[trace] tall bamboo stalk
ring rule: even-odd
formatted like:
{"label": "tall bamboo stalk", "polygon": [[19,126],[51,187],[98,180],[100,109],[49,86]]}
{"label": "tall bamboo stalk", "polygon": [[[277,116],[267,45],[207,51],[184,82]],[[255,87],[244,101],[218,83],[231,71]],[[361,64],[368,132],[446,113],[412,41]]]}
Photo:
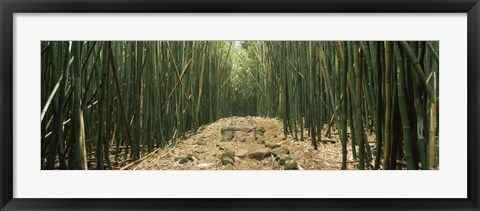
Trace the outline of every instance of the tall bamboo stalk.
{"label": "tall bamboo stalk", "polygon": [[74,88],[73,95],[72,112],[73,110],[72,121],[72,134],[73,140],[71,148],[72,152],[69,161],[70,169],[87,169],[86,158],[84,154],[85,146],[85,140],[83,122],[83,117],[81,109],[82,88],[81,73],[81,51],[82,43],[79,41],[73,41],[74,62],[73,83]]}
{"label": "tall bamboo stalk", "polygon": [[407,108],[406,91],[404,83],[405,83],[405,72],[403,64],[403,58],[400,52],[398,44],[395,41],[394,46],[395,55],[397,63],[397,78],[398,96],[398,100],[400,112],[403,131],[403,145],[405,153],[405,158],[407,162],[407,168],[410,170],[415,169],[415,165],[412,152],[412,146],[410,138],[410,125],[408,113]]}
{"label": "tall bamboo stalk", "polygon": [[384,148],[384,160],[382,165],[384,169],[390,169],[390,164],[391,144],[392,122],[391,118],[392,114],[391,85],[392,61],[393,49],[392,42],[387,41],[385,44],[385,105],[386,103],[385,109],[386,109],[385,113],[385,117]]}

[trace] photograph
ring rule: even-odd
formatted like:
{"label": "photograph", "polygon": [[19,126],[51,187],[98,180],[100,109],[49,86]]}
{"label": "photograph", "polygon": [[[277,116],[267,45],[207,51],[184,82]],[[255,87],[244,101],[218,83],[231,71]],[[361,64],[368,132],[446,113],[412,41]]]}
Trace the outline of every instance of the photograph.
{"label": "photograph", "polygon": [[441,135],[439,128],[439,55],[440,41],[434,40],[223,40],[42,40],[41,45],[41,75],[40,156],[41,170],[310,170],[440,170],[439,143]]}
{"label": "photograph", "polygon": [[256,1],[172,0],[104,0],[82,1],[48,0],[0,0],[0,46],[1,50],[0,102],[0,210],[285,210],[480,210],[479,184],[479,93],[480,88],[479,53],[480,0],[415,0],[411,1],[379,0],[262,0]]}

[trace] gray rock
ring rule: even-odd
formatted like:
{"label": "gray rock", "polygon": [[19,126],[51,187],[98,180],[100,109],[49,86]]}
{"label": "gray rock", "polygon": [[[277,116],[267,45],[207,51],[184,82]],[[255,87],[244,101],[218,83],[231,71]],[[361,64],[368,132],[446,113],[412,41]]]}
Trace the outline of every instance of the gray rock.
{"label": "gray rock", "polygon": [[233,165],[234,163],[234,159],[227,157],[223,157],[221,158],[221,162],[223,165],[227,165],[229,164]]}
{"label": "gray rock", "polygon": [[223,169],[226,170],[234,170],[234,168],[233,164],[227,163],[229,164],[225,165]]}
{"label": "gray rock", "polygon": [[330,143],[335,144],[337,141],[333,139],[332,139],[325,138],[321,139],[321,142],[324,144]]}
{"label": "gray rock", "polygon": [[264,149],[259,149],[255,151],[248,154],[248,157],[251,159],[262,160],[271,155],[271,151],[267,148],[262,148]]}
{"label": "gray rock", "polygon": [[256,127],[255,130],[257,132],[265,132],[266,131],[264,127]]}
{"label": "gray rock", "polygon": [[246,155],[248,152],[248,150],[244,149],[240,149],[234,154],[238,157],[242,157],[246,156]]}
{"label": "gray rock", "polygon": [[175,156],[174,161],[180,163],[178,164],[183,164],[189,162],[190,160],[186,157],[176,157]]}
{"label": "gray rock", "polygon": [[261,137],[264,136],[264,132],[255,132],[255,136],[257,137]]}
{"label": "gray rock", "polygon": [[235,153],[231,150],[225,150],[227,151],[223,152],[221,156],[224,157],[228,157],[234,159],[234,155]]}
{"label": "gray rock", "polygon": [[232,143],[228,142],[221,142],[217,144],[218,147],[223,150],[227,150],[231,148],[232,148]]}
{"label": "gray rock", "polygon": [[224,135],[226,133],[233,133],[239,129],[235,127],[226,127],[221,129],[221,134]]}
{"label": "gray rock", "polygon": [[239,130],[237,129],[239,128],[231,127],[226,127],[221,129],[222,140],[220,141],[231,141],[234,137],[235,131]]}
{"label": "gray rock", "polygon": [[253,130],[255,130],[255,136],[264,136],[265,130],[263,127],[257,127]]}
{"label": "gray rock", "polygon": [[229,131],[228,131],[224,133],[223,132],[221,142],[227,142],[233,140],[234,137],[234,133]]}
{"label": "gray rock", "polygon": [[283,147],[278,147],[280,148],[276,148],[272,150],[272,154],[276,157],[278,157],[280,155],[285,154],[289,154],[289,150],[287,148]]}
{"label": "gray rock", "polygon": [[268,141],[265,141],[265,146],[271,149],[274,149],[280,147],[282,146],[280,144]]}
{"label": "gray rock", "polygon": [[234,157],[234,153],[230,150],[226,150],[228,151],[222,153],[221,158],[221,163],[224,165],[231,164],[233,165],[235,161]]}
{"label": "gray rock", "polygon": [[284,169],[287,170],[297,170],[299,169],[298,166],[297,162],[294,160],[289,160],[285,162]]}
{"label": "gray rock", "polygon": [[294,159],[289,155],[285,154],[281,154],[283,155],[279,155],[277,158],[278,163],[281,165],[285,165],[286,161],[289,161]]}
{"label": "gray rock", "polygon": [[188,160],[193,161],[194,161],[195,158],[196,160],[196,155],[192,154],[188,154],[186,157]]}

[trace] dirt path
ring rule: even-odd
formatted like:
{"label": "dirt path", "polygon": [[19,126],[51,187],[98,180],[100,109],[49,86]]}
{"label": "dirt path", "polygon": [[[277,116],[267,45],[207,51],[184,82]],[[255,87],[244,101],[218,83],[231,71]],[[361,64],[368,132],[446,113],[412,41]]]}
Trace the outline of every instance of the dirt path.
{"label": "dirt path", "polygon": [[[202,126],[196,134],[188,135],[185,139],[177,140],[176,144],[159,151],[149,158],[129,168],[135,170],[260,170],[332,170],[338,170],[341,166],[341,145],[337,133],[332,133],[332,142],[319,143],[319,149],[315,152],[308,138],[303,141],[296,141],[290,135],[283,141],[283,123],[277,119],[254,117],[231,117],[218,120],[217,122]],[[349,159],[348,169],[354,169],[356,164]]]}

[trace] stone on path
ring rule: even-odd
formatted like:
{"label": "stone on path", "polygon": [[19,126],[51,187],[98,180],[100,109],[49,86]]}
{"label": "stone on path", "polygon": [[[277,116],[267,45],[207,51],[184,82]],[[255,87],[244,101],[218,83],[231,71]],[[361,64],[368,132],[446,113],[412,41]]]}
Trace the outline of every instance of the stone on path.
{"label": "stone on path", "polygon": [[284,169],[287,170],[297,170],[299,169],[298,166],[297,162],[294,160],[289,160],[285,162]]}
{"label": "stone on path", "polygon": [[230,131],[227,131],[223,133],[222,134],[221,142],[227,142],[233,140],[234,136],[234,132]]}
{"label": "stone on path", "polygon": [[183,164],[189,162],[190,160],[186,157],[176,157],[175,156],[174,161],[180,163],[178,164]]}
{"label": "stone on path", "polygon": [[254,129],[255,133],[255,137],[262,136],[264,136],[265,130],[263,127],[255,127]]}
{"label": "stone on path", "polygon": [[238,157],[244,157],[248,152],[248,150],[244,149],[240,149],[234,154]]}
{"label": "stone on path", "polygon": [[234,159],[230,158],[231,157],[222,156],[221,159],[221,163],[224,165],[232,164],[233,166],[234,162]]}
{"label": "stone on path", "polygon": [[255,151],[248,154],[248,157],[251,159],[262,160],[269,156],[270,156],[271,152],[268,148],[262,148],[264,149],[259,149]]}
{"label": "stone on path", "polygon": [[228,142],[219,142],[217,145],[220,149],[225,150],[231,149],[232,147],[232,143]]}
{"label": "stone on path", "polygon": [[289,154],[289,150],[287,148],[283,147],[278,147],[280,148],[276,148],[272,150],[272,154],[276,157],[278,157],[280,155],[285,154]]}
{"label": "stone on path", "polygon": [[221,163],[224,165],[231,164],[233,165],[235,161],[234,156],[234,152],[230,150],[226,150],[228,151],[223,152],[221,156]]}
{"label": "stone on path", "polygon": [[274,149],[280,147],[282,146],[280,144],[268,141],[266,141],[265,144],[265,146],[271,149]]}
{"label": "stone on path", "polygon": [[279,164],[281,165],[285,165],[286,162],[294,159],[289,155],[287,154],[282,154],[278,156],[277,159]]}
{"label": "stone on path", "polygon": [[222,134],[221,142],[225,142],[233,140],[235,132],[236,130],[237,132],[238,128],[232,127],[224,127],[226,128],[221,128],[221,136]]}
{"label": "stone on path", "polygon": [[234,170],[234,166],[233,165],[229,163],[230,164],[225,165],[223,169],[226,170]]}
{"label": "stone on path", "polygon": [[337,142],[335,139],[322,138],[321,141],[323,144],[331,143],[334,144]]}
{"label": "stone on path", "polygon": [[221,134],[223,135],[225,133],[230,132],[234,132],[238,130],[238,128],[234,127],[223,127],[225,128],[221,128]]}
{"label": "stone on path", "polygon": [[255,132],[260,133],[264,133],[266,131],[264,127],[260,126],[261,127],[255,127],[254,130],[255,128]]}
{"label": "stone on path", "polygon": [[192,154],[188,154],[186,157],[188,160],[193,161],[196,159],[196,155]]}
{"label": "stone on path", "polygon": [[205,152],[205,150],[203,149],[194,149],[194,151],[192,152],[199,154],[201,154]]}

